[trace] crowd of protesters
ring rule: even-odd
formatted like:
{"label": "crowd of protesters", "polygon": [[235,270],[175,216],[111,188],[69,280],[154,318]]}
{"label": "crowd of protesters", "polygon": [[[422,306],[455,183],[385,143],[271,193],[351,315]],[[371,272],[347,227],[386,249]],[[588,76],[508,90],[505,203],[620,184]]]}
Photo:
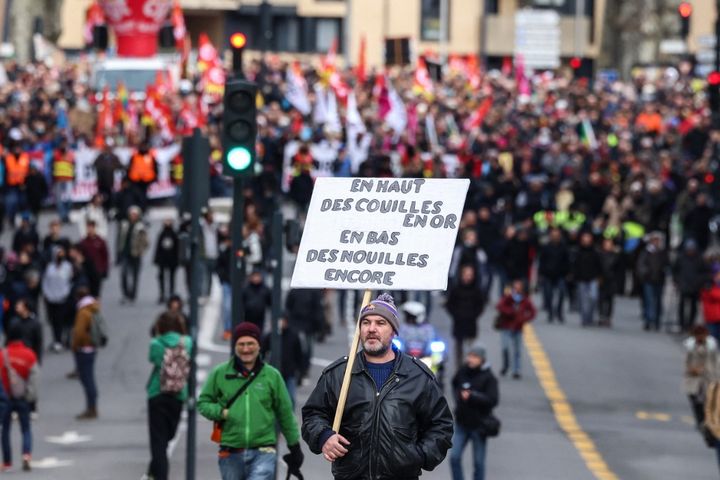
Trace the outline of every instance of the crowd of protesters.
{"label": "crowd of protesters", "polygon": [[[452,318],[458,364],[464,359],[462,346],[478,335],[477,320],[496,301],[496,326],[503,336],[503,373],[521,377],[519,347],[523,324],[534,319],[536,310],[527,293],[541,292],[538,310],[549,323],[571,321],[570,311],[582,327],[612,327],[616,296],[638,296],[638,328],[658,331],[665,322],[685,332],[704,321],[713,337],[720,338],[720,255],[716,225],[720,195],[720,129],[714,129],[704,88],[681,68],[661,71],[657,76],[639,75],[629,82],[586,81],[548,74],[530,76],[509,67],[484,73],[456,58],[438,80],[419,84],[414,68],[362,72],[286,65],[271,57],[249,63],[246,74],[260,85],[257,154],[259,173],[247,187],[243,231],[249,275],[244,294],[247,320],[264,330],[271,297],[264,278],[268,261],[270,216],[285,201],[292,202],[303,219],[316,176],[463,177],[472,180],[452,261],[446,306]],[[12,228],[12,242],[0,254],[2,308],[0,316],[9,342],[20,335],[7,327],[19,322],[28,331],[21,335],[40,362],[46,347],[55,352],[71,347],[78,358],[77,372],[86,390],[88,407],[78,418],[97,418],[97,393],[92,370],[95,349],[88,338],[79,343],[71,333],[77,310],[97,307],[112,260],[120,265],[123,301],[135,302],[143,255],[151,249],[158,275],[159,303],[178,302],[175,276],[179,267],[179,236],[189,228],[189,220],[167,221],[158,237],[149,239],[142,217],[148,206],[148,188],[159,176],[152,149],[169,145],[199,125],[210,138],[211,194],[227,195],[229,183],[221,174],[222,156],[219,133],[222,110],[220,99],[202,94],[202,83],[190,81],[153,91],[169,122],[161,124],[146,113],[144,100],[116,99],[108,118],[106,93],[92,91],[88,84],[87,67],[81,62],[62,67],[6,64],[7,82],[0,86],[0,228]],[[282,373],[294,399],[295,382],[306,376],[314,342],[330,333],[335,316],[344,322],[355,314],[353,292],[342,293],[331,306],[327,292],[295,290],[287,295],[283,341],[294,353]],[[202,295],[210,295],[214,274],[221,282],[224,338],[231,339],[229,262],[232,254],[229,230],[206,208],[202,221]],[[100,149],[94,164],[98,193],[80,212],[78,243],[60,235],[62,222],[70,222],[76,150],[90,146]],[[57,215],[48,232],[37,232],[38,214],[49,201],[57,205]],[[51,327],[53,341],[44,345],[38,320],[40,310]],[[182,159],[171,162],[171,180],[182,188]],[[136,152],[124,166],[112,149],[126,145]],[[110,232],[118,236],[113,259],[108,249]],[[184,321],[173,323],[172,333],[185,333]],[[431,295],[421,296],[431,319]]]}

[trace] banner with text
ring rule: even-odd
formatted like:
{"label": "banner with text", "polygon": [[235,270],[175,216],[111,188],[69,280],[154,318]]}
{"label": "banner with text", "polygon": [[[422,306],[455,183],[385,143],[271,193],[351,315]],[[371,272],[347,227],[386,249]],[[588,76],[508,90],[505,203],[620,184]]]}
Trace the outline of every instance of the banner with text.
{"label": "banner with text", "polygon": [[292,288],[372,289],[380,290],[445,290],[452,253],[469,184],[467,179],[323,178],[316,180],[291,283]]}

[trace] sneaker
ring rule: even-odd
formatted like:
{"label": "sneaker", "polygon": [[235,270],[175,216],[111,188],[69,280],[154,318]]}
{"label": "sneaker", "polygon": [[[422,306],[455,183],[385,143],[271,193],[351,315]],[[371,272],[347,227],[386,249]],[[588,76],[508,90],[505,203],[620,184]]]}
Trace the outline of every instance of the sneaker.
{"label": "sneaker", "polygon": [[25,471],[31,471],[31,465],[30,463],[31,457],[29,454],[25,454],[24,456],[23,454],[22,466],[22,470]]}
{"label": "sneaker", "polygon": [[58,342],[54,342],[50,347],[50,350],[55,353],[59,353],[62,352],[63,348],[62,344]]}
{"label": "sneaker", "polygon": [[74,379],[78,378],[78,374],[76,370],[74,370],[66,374],[66,378],[69,379]]}
{"label": "sneaker", "polygon": [[5,472],[7,472],[11,470],[12,468],[12,464],[8,463],[4,463],[1,468],[0,466],[0,471]]}
{"label": "sneaker", "polygon": [[517,380],[521,379],[521,374],[519,373],[513,373],[512,378]]}

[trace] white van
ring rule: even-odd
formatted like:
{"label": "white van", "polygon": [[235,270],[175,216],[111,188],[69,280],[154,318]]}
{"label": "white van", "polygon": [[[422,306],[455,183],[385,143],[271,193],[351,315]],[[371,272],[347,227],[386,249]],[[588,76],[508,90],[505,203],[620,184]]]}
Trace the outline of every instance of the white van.
{"label": "white van", "polygon": [[113,96],[117,90],[118,84],[122,80],[132,99],[143,99],[148,85],[155,84],[157,72],[166,72],[170,74],[173,85],[178,85],[180,65],[178,60],[166,57],[132,58],[110,58],[99,61],[92,66],[91,86],[97,93],[101,93],[106,85]]}

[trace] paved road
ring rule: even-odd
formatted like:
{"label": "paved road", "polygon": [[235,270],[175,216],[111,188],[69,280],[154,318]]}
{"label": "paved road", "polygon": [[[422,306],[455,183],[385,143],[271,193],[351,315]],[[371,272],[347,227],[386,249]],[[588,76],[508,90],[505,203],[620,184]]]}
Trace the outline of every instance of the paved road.
{"label": "paved road", "polygon": [[[713,452],[707,449],[689,422],[689,408],[681,387],[683,354],[677,338],[663,334],[641,332],[636,299],[621,299],[617,305],[616,326],[611,330],[581,329],[575,316],[570,315],[568,325],[547,325],[540,317],[533,328],[548,364],[541,365],[539,378],[525,353],[523,380],[501,379],[501,404],[497,412],[503,423],[502,435],[488,444],[488,478],[581,480],[596,478],[675,480],[679,478],[718,479],[718,471]],[[100,392],[100,420],[90,423],[75,422],[74,416],[84,408],[80,383],[64,378],[73,365],[70,353],[47,354],[41,374],[40,418],[34,422],[34,471],[23,478],[84,479],[92,480],[141,478],[148,460],[148,448],[144,386],[150,370],[146,361],[149,325],[159,312],[155,274],[147,256],[142,274],[140,296],[134,305],[120,305],[117,272],[113,272],[104,289],[103,304],[111,331],[111,343],[98,357],[97,373]],[[204,348],[200,353],[200,379],[215,364],[228,357],[215,329],[218,295],[214,295],[205,307],[202,322]],[[208,421],[198,420],[197,479],[210,480],[219,478]],[[333,335],[315,349],[318,365],[347,353],[347,330],[339,325]],[[555,414],[540,380],[545,381],[551,372],[571,411]],[[172,479],[183,479],[187,436],[182,428],[172,453]],[[490,361],[499,361],[499,336],[489,327],[492,315],[487,311],[481,322],[481,335],[488,346]],[[330,478],[328,464],[305,449],[306,455],[305,477],[312,480]],[[430,318],[447,338],[450,326],[448,316],[437,306]],[[442,480],[450,478],[448,461],[421,478]],[[573,417],[580,429],[569,437],[558,422]],[[172,212],[155,211],[151,214],[153,235],[158,231],[159,219]],[[297,399],[302,405],[312,386],[300,386]],[[601,475],[588,468],[599,465],[598,458],[608,467]],[[14,426],[13,443],[17,457],[20,436]],[[471,460],[469,447],[464,458],[468,477]],[[78,235],[72,226],[66,226],[66,233],[72,237]],[[312,375],[315,380],[322,369],[315,365]],[[533,361],[537,364],[538,347],[533,347]],[[0,240],[7,246],[9,240],[7,232]]]}

